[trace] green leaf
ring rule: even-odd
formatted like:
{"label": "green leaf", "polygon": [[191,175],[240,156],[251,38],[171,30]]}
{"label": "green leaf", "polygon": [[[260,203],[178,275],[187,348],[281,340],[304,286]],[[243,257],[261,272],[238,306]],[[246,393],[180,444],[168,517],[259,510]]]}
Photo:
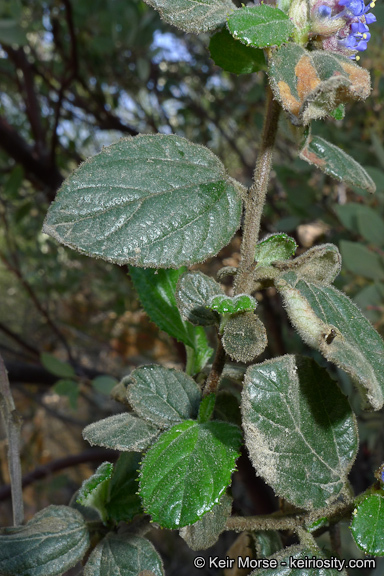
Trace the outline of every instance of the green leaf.
{"label": "green leaf", "polygon": [[293,270],[297,277],[309,281],[311,281],[326,285],[332,283],[341,270],[341,257],[338,248],[332,244],[324,244],[312,247],[304,253],[290,261],[276,262],[274,266],[283,271]]}
{"label": "green leaf", "polygon": [[288,272],[280,277],[276,283],[276,287],[282,295],[289,318],[305,342],[310,346],[320,351],[326,359],[334,363],[351,375],[365,401],[376,411],[383,406],[384,372],[384,345],[381,338],[361,312],[346,295],[331,286],[326,286],[301,280],[292,272]]}
{"label": "green leaf", "polygon": [[130,267],[130,276],[139,295],[140,300],[145,311],[153,322],[170,335],[190,348],[192,358],[188,367],[190,374],[194,374],[202,370],[214,350],[209,347],[206,335],[202,327],[194,327],[188,322],[189,318],[183,319],[178,309],[179,304],[176,300],[176,292],[179,280],[185,277],[186,267],[175,270],[155,270]]}
{"label": "green leaf", "polygon": [[78,383],[72,380],[61,379],[53,386],[52,390],[56,393],[60,395],[68,398],[70,406],[73,410],[77,409],[77,404],[79,393],[79,387]]}
{"label": "green leaf", "polygon": [[265,69],[265,58],[262,50],[247,46],[238,41],[237,42],[225,27],[211,38],[209,46],[211,57],[215,63],[226,71],[237,74],[246,74],[256,72]]}
{"label": "green leaf", "polygon": [[45,369],[56,376],[63,378],[72,378],[76,376],[75,372],[71,365],[58,359],[54,356],[48,353],[43,352],[40,356],[41,362]]}
{"label": "green leaf", "polygon": [[215,505],[212,510],[203,516],[203,518],[194,524],[181,528],[179,534],[193,551],[204,550],[212,546],[218,541],[220,534],[224,531],[227,519],[231,515],[232,503],[232,498],[225,493],[221,498],[218,504]]}
{"label": "green leaf", "polygon": [[272,234],[257,243],[255,254],[255,260],[258,266],[267,266],[277,260],[287,260],[294,255],[298,246],[294,239],[284,233],[278,233],[276,234]]}
{"label": "green leaf", "polygon": [[214,410],[216,398],[216,393],[212,393],[203,398],[200,404],[199,409],[197,421],[200,423],[208,422],[211,418]]}
{"label": "green leaf", "polygon": [[371,90],[369,72],[355,64],[347,57],[337,53],[323,50],[308,51],[297,44],[291,42],[286,44],[274,52],[270,60],[268,73],[272,89],[276,98],[288,114],[293,124],[298,125],[308,125],[313,120],[331,114],[338,105],[350,101],[363,100],[369,96]]}
{"label": "green leaf", "polygon": [[204,3],[200,0],[145,0],[147,4],[157,10],[164,21],[186,32],[199,33],[217,28],[225,22],[227,14],[237,7],[229,0],[204,0]]}
{"label": "green leaf", "polygon": [[140,452],[144,450],[149,446],[159,433],[159,430],[147,422],[129,413],[124,413],[109,417],[89,425],[83,430],[83,438],[92,445],[96,445],[121,451],[127,451]]}
{"label": "green leaf", "polygon": [[347,400],[325,370],[308,358],[287,355],[252,366],[247,370],[242,398],[242,411],[246,445],[256,471],[274,490],[277,495],[286,499],[299,508],[314,509],[326,506],[336,498],[342,489],[357,452],[358,438],[356,420]]}
{"label": "green leaf", "polygon": [[257,316],[252,313],[244,313],[229,317],[224,327],[224,332],[222,340],[223,345],[226,352],[234,361],[247,363],[251,361],[262,353],[267,345],[267,339],[265,327]]}
{"label": "green leaf", "polygon": [[300,158],[317,167],[325,173],[342,182],[349,186],[357,186],[371,193],[375,193],[376,187],[372,179],[363,167],[350,156],[336,146],[317,136],[310,136],[300,153]]}
{"label": "green leaf", "polygon": [[207,326],[217,324],[219,320],[218,314],[207,308],[208,301],[214,296],[223,291],[221,285],[212,278],[198,271],[191,271],[181,275],[178,282],[176,290],[176,295],[177,305],[183,318],[189,322],[195,325]]}
{"label": "green leaf", "polygon": [[95,509],[99,514],[103,522],[106,522],[107,518],[107,512],[105,507],[105,503],[107,499],[108,488],[113,470],[113,465],[108,462],[104,462],[98,467],[93,475],[83,482],[78,494],[77,500],[81,505]]}
{"label": "green leaf", "polygon": [[162,434],[159,439],[148,451],[144,457],[140,477],[140,493],[145,511],[151,515],[153,521],[158,522],[163,528],[175,529],[195,523],[217,503],[229,484],[239,451],[241,440],[241,433],[237,426],[223,422],[211,421],[202,424],[188,420],[174,426]]}
{"label": "green leaf", "polygon": [[164,576],[163,564],[161,559],[154,547],[147,539],[129,534],[115,534],[110,532],[95,548],[92,552],[84,568],[84,576],[109,576],[113,575],[126,576],[143,576],[147,574],[152,576]]}
{"label": "green leaf", "polygon": [[384,498],[383,494],[372,494],[363,500],[354,511],[351,527],[352,534],[358,547],[367,554],[375,556],[384,556]]}
{"label": "green leaf", "polygon": [[377,211],[370,207],[363,204],[348,202],[347,204],[341,205],[335,204],[333,208],[342,224],[349,230],[354,233],[358,232],[366,241],[379,246],[384,246],[384,220]]}
{"label": "green leaf", "polygon": [[344,266],[351,272],[357,275],[372,279],[373,280],[384,280],[384,263],[381,257],[377,253],[370,250],[362,244],[355,242],[351,242],[342,240],[340,243],[340,249]]}
{"label": "green leaf", "polygon": [[129,402],[137,414],[160,428],[167,428],[178,422],[191,418],[197,418],[201,396],[201,389],[193,379],[182,371],[155,365],[149,365],[134,370],[129,376],[132,383],[128,387],[127,394]]}
{"label": "green leaf", "polygon": [[221,315],[230,314],[237,314],[237,313],[253,311],[257,308],[257,304],[256,300],[252,297],[246,294],[239,294],[233,297],[228,296],[221,294],[222,295],[217,295],[210,299],[208,303],[208,307],[212,310],[216,312]]}
{"label": "green leaf", "polygon": [[[347,560],[341,560],[334,556],[328,559],[316,546],[314,549],[301,544],[288,547],[268,558],[268,567],[257,569],[251,572],[248,576],[347,576],[346,572],[343,568]],[[313,558],[323,561],[323,566],[321,567],[308,564]]]}
{"label": "green leaf", "polygon": [[287,41],[294,31],[294,25],[286,14],[280,10],[269,5],[263,4],[259,6],[245,7],[241,8],[230,14],[227,21],[227,25],[234,38],[245,44],[260,48],[272,46],[278,46]]}
{"label": "green leaf", "polygon": [[98,392],[107,396],[109,396],[112,390],[118,383],[116,378],[106,375],[101,375],[94,378],[91,382],[93,388]]}
{"label": "green leaf", "polygon": [[65,245],[91,256],[122,265],[129,264],[145,267],[177,268],[182,265],[199,262],[215,254],[228,243],[239,226],[241,213],[240,185],[227,176],[224,166],[216,156],[205,147],[194,144],[179,136],[158,134],[124,138],[103,150],[97,155],[83,163],[63,184],[46,217],[44,231]]}
{"label": "green leaf", "polygon": [[83,558],[90,544],[89,535],[83,516],[78,511],[66,506],[49,506],[35,515],[25,526],[3,530],[0,536],[0,576],[52,576],[61,575]]}
{"label": "green leaf", "polygon": [[141,501],[137,493],[138,489],[138,471],[141,459],[141,454],[132,452],[122,453],[114,466],[113,473],[108,488],[109,489],[108,498],[105,504],[105,508],[109,518],[113,520],[117,523],[121,521],[128,522],[132,520],[136,515],[142,513]]}

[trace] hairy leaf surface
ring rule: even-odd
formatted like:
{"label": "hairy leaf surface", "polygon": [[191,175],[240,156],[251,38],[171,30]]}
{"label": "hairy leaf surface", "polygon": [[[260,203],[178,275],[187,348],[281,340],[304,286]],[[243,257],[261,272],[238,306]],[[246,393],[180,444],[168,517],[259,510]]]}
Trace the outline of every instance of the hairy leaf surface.
{"label": "hairy leaf surface", "polygon": [[153,520],[165,528],[174,529],[195,523],[217,503],[229,484],[239,452],[241,440],[241,433],[238,427],[228,423],[213,421],[203,423],[187,420],[163,433],[159,439],[148,451],[144,457],[140,477],[140,493],[145,511],[151,515]]}
{"label": "hairy leaf surface", "polygon": [[234,38],[245,44],[260,48],[265,48],[271,46],[280,46],[283,42],[287,41],[293,32],[294,28],[293,24],[287,15],[279,9],[269,5],[263,4],[259,6],[243,7],[230,14],[228,18],[227,25]]}
{"label": "hairy leaf surface", "polygon": [[127,451],[140,452],[146,449],[159,433],[159,429],[142,419],[128,413],[122,413],[96,422],[89,425],[83,430],[83,437],[92,445],[96,445],[121,451]]}
{"label": "hairy leaf surface", "polygon": [[241,201],[237,188],[242,187],[227,176],[224,166],[216,156],[206,148],[178,136],[158,134],[124,138],[85,162],[65,181],[47,215],[43,230],[65,245],[91,256],[119,264],[130,264],[146,267],[178,268],[182,265],[199,262],[215,254],[228,243],[240,224]]}
{"label": "hairy leaf surface", "polygon": [[156,576],[164,576],[163,564],[161,559],[151,542],[146,539],[128,534],[119,534],[109,533],[95,548],[92,552],[84,568],[84,576],[109,576],[113,575],[126,576],[139,576],[146,573]]}
{"label": "hairy leaf surface", "polygon": [[273,488],[277,495],[286,499],[298,507],[306,509],[316,509],[327,505],[337,497],[344,485],[358,449],[357,424],[348,402],[326,371],[309,358],[296,358],[292,356],[284,356],[251,367],[247,370],[242,398],[242,413],[246,444],[253,464],[257,472]]}
{"label": "hairy leaf surface", "polygon": [[325,173],[340,181],[350,186],[356,186],[365,190],[371,193],[375,192],[376,186],[372,179],[363,167],[343,150],[318,136],[310,136],[300,153],[300,158],[309,163],[314,165]]}
{"label": "hairy leaf surface", "polygon": [[221,285],[212,278],[199,271],[191,271],[181,275],[177,285],[176,292],[177,305],[182,316],[192,324],[204,326],[213,325],[218,323],[219,317],[215,312],[207,308],[207,304],[212,297],[223,292]]}
{"label": "hairy leaf surface", "polygon": [[229,0],[144,0],[151,6],[159,12],[161,17],[168,23],[186,32],[198,33],[203,32],[217,28],[225,22],[227,14],[237,7]]}
{"label": "hairy leaf surface", "polygon": [[0,534],[0,576],[52,576],[61,575],[82,559],[90,543],[89,534],[83,516],[75,509],[65,506],[49,506],[38,513],[24,526],[6,529]]}
{"label": "hairy leaf surface", "polygon": [[357,307],[347,296],[332,286],[323,286],[319,284],[298,279],[294,272],[287,272],[276,282],[276,286],[283,297],[287,312],[292,323],[296,328],[303,339],[308,345],[320,351],[326,359],[332,362],[350,374],[357,385],[363,399],[372,409],[377,410],[383,406],[384,376],[384,343],[379,335]]}
{"label": "hairy leaf surface", "polygon": [[309,51],[294,43],[287,43],[277,50],[272,56],[269,66],[269,75],[272,89],[276,98],[287,112],[293,124],[298,125],[309,125],[311,120],[321,118],[332,113],[339,104],[347,102],[366,99],[371,92],[369,72],[352,62],[349,58],[340,54],[323,50]]}
{"label": "hairy leaf surface", "polygon": [[246,312],[229,317],[224,327],[224,332],[222,340],[223,345],[226,352],[234,361],[247,363],[250,362],[262,353],[267,345],[267,337],[264,325],[258,317],[252,312]]}
{"label": "hairy leaf surface", "polygon": [[127,395],[132,406],[139,416],[149,421],[157,427],[166,428],[184,420],[197,417],[201,396],[201,389],[193,379],[182,371],[155,365],[140,367],[133,371],[130,376],[133,383],[128,386]]}

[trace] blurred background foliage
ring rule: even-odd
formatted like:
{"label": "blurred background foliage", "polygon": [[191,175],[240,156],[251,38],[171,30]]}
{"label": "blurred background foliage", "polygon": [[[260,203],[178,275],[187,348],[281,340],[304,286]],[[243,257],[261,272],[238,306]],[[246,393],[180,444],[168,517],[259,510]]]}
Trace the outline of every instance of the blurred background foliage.
{"label": "blurred background foliage", "polygon": [[[23,417],[23,468],[30,486],[25,488],[27,518],[49,503],[63,504],[106,453],[100,449],[90,450],[81,439],[81,428],[87,423],[121,410],[121,406],[108,396],[113,384],[139,364],[157,362],[181,368],[185,359],[183,349],[148,321],[141,309],[126,269],[84,257],[58,245],[40,231],[46,212],[61,183],[81,161],[120,138],[143,133],[174,133],[210,147],[224,162],[231,176],[250,185],[262,125],[266,76],[262,73],[239,76],[221,71],[208,56],[209,35],[185,35],[165,24],[140,0],[0,0],[0,351],[6,363],[17,406]],[[373,90],[368,102],[348,106],[344,121],[315,122],[312,130],[343,149],[366,168],[378,186],[376,195],[368,196],[358,189],[349,189],[297,159],[293,135],[287,121],[282,117],[267,207],[263,217],[262,234],[283,230],[296,238],[300,252],[317,243],[334,242],[343,255],[343,270],[336,282],[361,308],[380,333],[384,334],[384,83],[383,37],[384,5],[374,8],[378,23],[372,26],[372,39],[361,63],[371,71]],[[303,345],[292,329],[273,289],[257,295],[270,342],[265,357],[300,351],[321,358]],[[357,492],[373,482],[373,471],[384,460],[382,413],[360,417],[362,447],[351,479]],[[239,469],[237,511],[249,514],[264,513],[273,510],[274,501],[254,479],[245,458]],[[216,257],[200,267],[213,276],[222,265],[236,265],[239,260],[239,236]],[[5,485],[0,490],[0,521],[3,526],[11,522],[9,494]],[[8,484],[4,430],[0,432],[0,484]],[[353,389],[346,374],[332,370],[354,403]],[[174,542],[160,544],[171,559]],[[54,364],[55,357],[65,363],[63,371]]]}

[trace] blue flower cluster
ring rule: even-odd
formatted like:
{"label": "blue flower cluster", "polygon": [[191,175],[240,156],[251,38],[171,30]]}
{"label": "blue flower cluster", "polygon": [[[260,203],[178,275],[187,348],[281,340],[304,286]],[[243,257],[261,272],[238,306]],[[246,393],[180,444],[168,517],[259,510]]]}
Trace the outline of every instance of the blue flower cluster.
{"label": "blue flower cluster", "polygon": [[343,17],[350,21],[351,31],[347,38],[343,41],[346,48],[361,52],[367,50],[367,44],[371,36],[368,25],[376,21],[376,17],[368,11],[376,5],[374,0],[366,6],[365,5],[363,0],[339,0],[338,5],[345,7],[341,12],[337,14],[338,18]]}
{"label": "blue flower cluster", "polygon": [[349,54],[353,53],[349,58],[358,60],[360,56],[356,56],[356,52],[361,52],[366,50],[371,36],[368,25],[376,21],[376,17],[368,11],[375,6],[375,0],[373,0],[366,6],[363,0],[339,0],[335,5],[331,0],[327,0],[328,4],[322,4],[317,8],[318,14],[323,21],[344,21],[344,25],[341,25],[335,36],[336,45],[332,45],[331,49],[338,51],[344,51]]}

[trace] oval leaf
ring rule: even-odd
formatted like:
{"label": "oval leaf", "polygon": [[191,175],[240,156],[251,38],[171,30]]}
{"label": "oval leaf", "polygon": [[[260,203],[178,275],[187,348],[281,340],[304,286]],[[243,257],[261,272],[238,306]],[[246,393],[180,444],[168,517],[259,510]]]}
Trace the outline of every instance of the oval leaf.
{"label": "oval leaf", "polygon": [[344,485],[357,452],[358,440],[356,421],[348,402],[326,371],[309,358],[296,358],[292,356],[284,356],[251,367],[247,370],[242,398],[242,413],[246,444],[253,464],[257,472],[273,488],[277,495],[286,499],[299,508],[316,509],[327,505],[337,497]]}
{"label": "oval leaf", "polygon": [[221,285],[212,278],[198,271],[187,272],[181,276],[177,284],[176,293],[177,305],[182,316],[191,323],[195,325],[207,326],[218,323],[219,317],[214,311],[207,309],[207,304],[212,297],[223,291]]}
{"label": "oval leaf", "polygon": [[201,396],[201,389],[193,379],[185,373],[178,370],[165,368],[161,366],[152,365],[139,368],[133,371],[130,376],[132,383],[128,388],[127,395],[131,405],[138,415],[159,427],[169,427],[178,422],[191,418],[197,418]]}
{"label": "oval leaf", "polygon": [[358,547],[367,554],[375,556],[384,556],[384,498],[383,494],[372,494],[363,500],[354,511],[351,527],[352,534]]}
{"label": "oval leaf", "polygon": [[247,363],[251,361],[262,353],[267,345],[267,339],[265,327],[258,317],[253,313],[242,313],[237,315],[231,316],[225,324],[222,342],[226,352],[234,361]]}
{"label": "oval leaf", "polygon": [[317,136],[310,136],[300,153],[300,158],[311,164],[313,164],[325,173],[340,181],[350,186],[356,186],[374,194],[376,187],[375,183],[363,167],[350,156],[338,147]]}
{"label": "oval leaf", "polygon": [[52,576],[61,575],[83,558],[90,544],[89,535],[83,516],[75,509],[64,506],[50,506],[37,514],[25,526],[7,529],[0,536],[0,576]]}
{"label": "oval leaf", "polygon": [[129,413],[124,413],[109,417],[89,425],[83,430],[83,437],[92,445],[96,445],[121,451],[127,451],[140,452],[146,449],[159,434],[159,430],[147,422]]}
{"label": "oval leaf", "polygon": [[215,63],[226,71],[237,74],[244,74],[257,72],[265,68],[265,59],[263,51],[252,47],[246,46],[240,42],[235,40],[225,27],[211,38],[209,46],[211,57]]}
{"label": "oval leaf", "polygon": [[173,268],[186,264],[199,262],[215,254],[228,243],[239,226],[241,211],[241,199],[232,181],[228,177],[220,160],[205,147],[193,144],[182,137],[170,135],[143,135],[132,138],[122,139],[85,162],[65,181],[47,215],[43,230],[65,245],[91,256],[98,257],[121,265],[129,263],[137,266]]}
{"label": "oval leaf", "polygon": [[237,426],[227,423],[215,421],[200,424],[195,421],[188,420],[163,433],[159,439],[148,451],[144,458],[140,475],[140,493],[145,511],[151,515],[153,520],[165,528],[174,529],[195,523],[217,503],[229,484],[239,452],[242,434]]}
{"label": "oval leaf", "polygon": [[147,539],[127,534],[119,534],[109,533],[95,548],[92,552],[84,568],[84,576],[109,576],[113,575],[126,576],[139,576],[147,573],[153,576],[164,576],[162,560],[152,544]]}
{"label": "oval leaf", "polygon": [[198,33],[214,29],[218,27],[225,22],[226,17],[229,12],[236,8],[234,4],[229,0],[205,0],[202,2],[199,0],[145,0],[147,4],[151,6],[159,12],[163,20],[186,32]]}
{"label": "oval leaf", "polygon": [[245,44],[260,48],[279,45],[288,40],[294,30],[294,25],[286,14],[280,10],[269,5],[263,4],[259,6],[244,7],[237,10],[228,17],[227,25],[234,38],[239,40]]}
{"label": "oval leaf", "polygon": [[276,282],[276,286],[283,297],[289,318],[305,342],[310,346],[320,351],[326,359],[334,363],[351,375],[363,397],[364,402],[368,402],[372,409],[378,410],[383,406],[384,388],[384,343],[379,335],[357,307],[347,296],[332,286],[325,286],[300,279],[292,272],[285,274]]}

